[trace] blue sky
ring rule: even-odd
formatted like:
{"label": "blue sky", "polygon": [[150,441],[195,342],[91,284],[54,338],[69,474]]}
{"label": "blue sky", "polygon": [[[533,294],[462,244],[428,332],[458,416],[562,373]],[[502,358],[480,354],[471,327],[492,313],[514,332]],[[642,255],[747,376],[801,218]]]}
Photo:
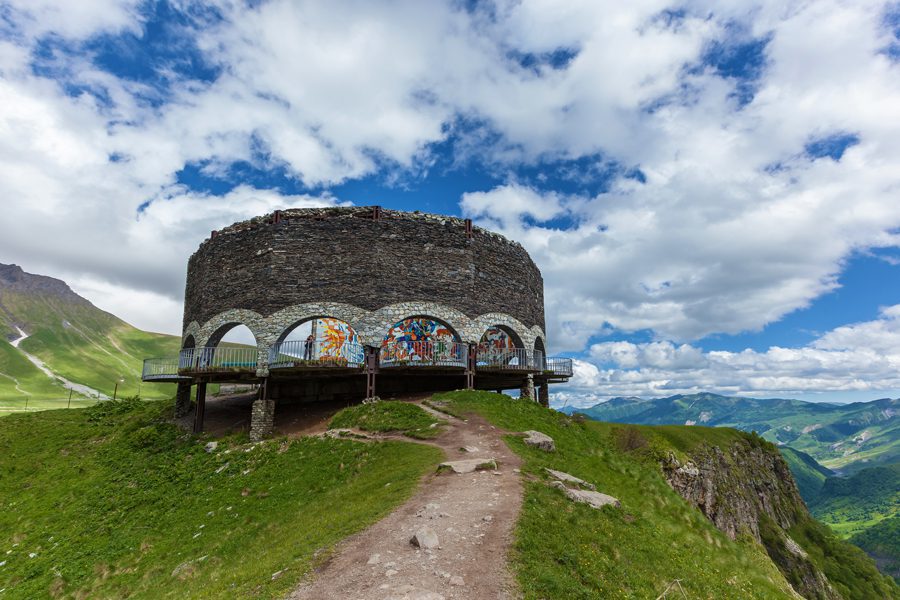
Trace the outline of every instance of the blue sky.
{"label": "blue sky", "polygon": [[185,260],[211,229],[280,207],[348,203],[467,216],[524,244],[545,274],[550,349],[577,359],[577,375],[554,401],[586,404],[617,395],[658,395],[699,390],[844,401],[898,394],[900,357],[900,130],[900,9],[895,2],[791,3],[734,0],[727,2],[573,2],[553,8],[539,2],[221,2],[110,0],[0,0],[0,202],[4,211],[0,260],[64,278],[92,301],[143,328],[179,333]]}

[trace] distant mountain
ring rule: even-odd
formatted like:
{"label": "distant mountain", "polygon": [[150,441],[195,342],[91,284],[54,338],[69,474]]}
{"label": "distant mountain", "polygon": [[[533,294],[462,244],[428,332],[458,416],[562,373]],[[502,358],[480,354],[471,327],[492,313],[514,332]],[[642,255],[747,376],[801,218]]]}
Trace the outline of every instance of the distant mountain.
{"label": "distant mountain", "polygon": [[819,494],[827,479],[834,476],[834,472],[816,462],[814,458],[803,452],[787,446],[782,446],[779,450],[790,468],[802,497],[809,505]]}
{"label": "distant mountain", "polygon": [[[111,397],[118,381],[118,395],[133,395],[141,391],[143,397],[168,397],[173,391],[165,386],[141,386],[140,381],[142,359],[149,356],[175,354],[179,347],[179,339],[174,336],[145,332],[137,329],[113,315],[98,308],[75,292],[63,281],[49,277],[27,273],[16,265],[0,264],[0,339],[10,343],[0,342],[0,400],[22,400],[26,395],[36,400],[51,397],[61,398],[67,394],[57,377],[73,382],[85,394],[98,393]],[[51,376],[36,365],[39,360]]]}
{"label": "distant mountain", "polygon": [[777,444],[794,477],[801,495],[814,516],[871,554],[884,572],[896,577],[900,576],[900,537],[895,537],[900,522],[900,400],[884,399],[840,405],[783,399],[762,399],[721,396],[710,392],[653,399],[615,398],[586,409],[566,409],[569,414],[579,412],[599,421],[655,425],[671,424],[717,426],[756,432],[768,440]]}
{"label": "distant mountain", "polygon": [[886,398],[869,402],[858,402],[844,405],[784,399],[764,399],[724,396],[708,393],[699,393],[644,400],[635,398],[616,398],[586,409],[570,410],[566,412],[580,412],[595,420],[644,424],[667,424],[725,426],[758,433],[766,439],[780,445],[788,445],[809,455],[827,468],[847,474],[865,467],[900,461],[900,400]]}

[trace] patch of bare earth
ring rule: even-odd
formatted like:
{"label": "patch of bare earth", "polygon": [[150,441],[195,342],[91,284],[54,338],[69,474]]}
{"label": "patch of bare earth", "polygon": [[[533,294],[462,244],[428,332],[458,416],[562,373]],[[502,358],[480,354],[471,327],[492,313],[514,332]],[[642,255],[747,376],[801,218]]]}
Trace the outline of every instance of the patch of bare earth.
{"label": "patch of bare earth", "polygon": [[[290,595],[291,600],[312,599],[418,600],[518,598],[514,580],[507,568],[507,554],[522,501],[523,489],[518,470],[522,462],[502,441],[502,433],[475,415],[465,421],[441,414],[449,423],[439,438],[427,442],[443,449],[448,460],[495,459],[499,469],[460,474],[447,471],[427,475],[412,498],[376,524],[343,542],[328,562],[315,572]],[[424,549],[412,545],[409,540],[423,528],[430,528],[437,537],[437,547]]]}

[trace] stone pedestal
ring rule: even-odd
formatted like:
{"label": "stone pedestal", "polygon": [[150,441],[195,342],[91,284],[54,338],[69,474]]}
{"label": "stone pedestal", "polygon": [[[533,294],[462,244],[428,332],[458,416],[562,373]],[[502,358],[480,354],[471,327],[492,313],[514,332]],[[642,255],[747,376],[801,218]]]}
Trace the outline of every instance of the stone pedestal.
{"label": "stone pedestal", "polygon": [[545,383],[538,387],[538,402],[543,406],[549,408],[549,384]]}
{"label": "stone pedestal", "polygon": [[528,374],[520,390],[520,398],[524,400],[528,400],[535,401],[535,389],[533,375]]}
{"label": "stone pedestal", "polygon": [[191,412],[191,384],[187,382],[180,382],[177,386],[174,414],[175,418],[180,418],[185,416]]}
{"label": "stone pedestal", "polygon": [[259,398],[252,404],[251,421],[249,436],[252,441],[257,442],[267,437],[272,434],[274,423],[275,401],[271,399],[267,399]]}

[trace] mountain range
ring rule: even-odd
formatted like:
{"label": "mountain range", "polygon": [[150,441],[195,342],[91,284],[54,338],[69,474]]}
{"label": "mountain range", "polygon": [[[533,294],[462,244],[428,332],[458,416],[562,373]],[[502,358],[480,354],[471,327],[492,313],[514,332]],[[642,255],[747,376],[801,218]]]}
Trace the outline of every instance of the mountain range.
{"label": "mountain range", "polygon": [[29,406],[37,408],[55,406],[72,394],[76,402],[89,398],[137,395],[148,398],[161,398],[172,396],[170,386],[142,386],[140,378],[143,358],[176,354],[180,340],[175,336],[145,332],[98,308],[59,279],[27,273],[18,266],[0,263],[0,394],[0,404],[7,408],[16,408],[29,400]]}
{"label": "mountain range", "polygon": [[756,433],[777,445],[790,468],[802,497],[815,517],[830,526],[835,532],[866,550],[885,572],[900,579],[900,428],[900,400],[887,398],[846,404],[815,403],[786,399],[764,399],[723,396],[708,392],[659,398],[618,397],[588,408],[564,407],[561,411],[569,414],[581,413],[596,421],[650,425],[670,424],[733,428]]}

